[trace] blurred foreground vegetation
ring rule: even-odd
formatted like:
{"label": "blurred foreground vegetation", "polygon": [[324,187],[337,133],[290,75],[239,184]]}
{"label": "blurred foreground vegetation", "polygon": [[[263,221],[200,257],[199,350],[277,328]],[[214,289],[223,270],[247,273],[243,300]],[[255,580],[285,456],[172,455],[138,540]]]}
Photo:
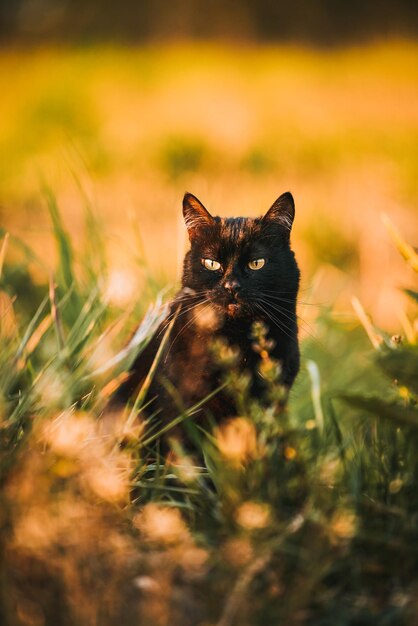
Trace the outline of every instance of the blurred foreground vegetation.
{"label": "blurred foreground vegetation", "polygon": [[[156,418],[146,425],[140,419],[144,388],[138,405],[117,416],[102,414],[107,399],[164,314],[158,295],[159,287],[149,278],[132,307],[121,307],[109,286],[109,272],[101,240],[101,228],[90,211],[86,213],[87,246],[76,249],[66,230],[53,195],[45,191],[59,259],[49,283],[31,281],[33,267],[42,263],[21,241],[2,232],[0,243],[0,504],[0,623],[5,626],[112,626],[117,624],[157,626],[356,625],[415,625],[418,608],[418,490],[417,328],[404,314],[402,338],[377,329],[357,300],[353,301],[361,324],[334,314],[332,308],[321,308],[302,346],[304,366],[295,385],[288,410],[278,415],[275,408],[280,392],[267,353],[264,368],[271,385],[271,408],[263,411],[255,400],[247,397],[245,380],[236,376],[230,354],[220,354],[231,390],[241,400],[242,414],[206,433],[194,426],[193,416],[178,415],[197,452],[194,456],[179,445],[167,459],[159,454],[158,436],[163,424]],[[408,267],[418,270],[418,258],[413,250],[387,222]],[[140,318],[142,323],[132,342],[126,343]],[[408,296],[416,303],[418,294],[411,289]],[[259,328],[257,341],[263,346],[263,331]],[[304,293],[307,303],[313,294]]]}

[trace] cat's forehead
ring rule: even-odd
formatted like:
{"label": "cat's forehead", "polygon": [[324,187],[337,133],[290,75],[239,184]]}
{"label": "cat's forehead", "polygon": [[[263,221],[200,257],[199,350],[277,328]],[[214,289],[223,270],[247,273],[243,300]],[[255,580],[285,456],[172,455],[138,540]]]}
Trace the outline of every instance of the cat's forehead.
{"label": "cat's forehead", "polygon": [[253,254],[260,250],[265,238],[261,228],[259,219],[246,217],[227,218],[215,217],[215,224],[207,230],[202,238],[196,242],[195,250],[201,255],[216,258],[228,259],[241,257],[243,255]]}
{"label": "cat's forehead", "polygon": [[238,217],[234,218],[220,218],[219,238],[223,241],[233,245],[243,245],[250,242],[258,233],[259,229],[255,219],[246,217]]}

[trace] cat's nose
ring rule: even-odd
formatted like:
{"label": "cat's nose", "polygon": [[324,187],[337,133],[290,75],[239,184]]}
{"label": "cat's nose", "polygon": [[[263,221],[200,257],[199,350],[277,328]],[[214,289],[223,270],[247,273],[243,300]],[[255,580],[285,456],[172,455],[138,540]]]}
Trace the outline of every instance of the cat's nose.
{"label": "cat's nose", "polygon": [[240,283],[236,279],[232,278],[226,280],[224,284],[224,288],[232,294],[230,295],[236,296],[238,293],[241,287]]}

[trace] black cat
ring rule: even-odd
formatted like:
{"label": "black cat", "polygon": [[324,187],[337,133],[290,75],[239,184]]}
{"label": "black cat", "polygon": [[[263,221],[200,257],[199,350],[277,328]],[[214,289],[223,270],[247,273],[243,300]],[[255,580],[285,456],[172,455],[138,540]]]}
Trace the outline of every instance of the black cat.
{"label": "black cat", "polygon": [[[164,420],[178,415],[180,407],[191,408],[221,386],[222,372],[211,348],[216,337],[239,352],[238,369],[247,371],[251,377],[251,393],[262,401],[265,388],[264,380],[259,371],[260,355],[253,349],[252,327],[256,321],[262,321],[268,330],[267,336],[271,344],[271,356],[281,364],[280,382],[289,390],[299,370],[299,351],[297,335],[296,303],[300,274],[289,240],[295,211],[293,196],[289,193],[282,194],[262,218],[227,218],[213,217],[194,195],[186,192],[183,202],[183,213],[192,247],[184,258],[182,286],[170,306],[169,314],[144,351],[137,358],[127,379],[115,394],[114,402],[125,403],[142,383],[149,371],[167,329],[172,321],[170,334],[167,338],[147,396],[151,401],[147,410],[148,414],[158,411]],[[232,397],[225,389],[209,398],[202,408],[200,414],[209,413],[217,420],[238,414]]]}

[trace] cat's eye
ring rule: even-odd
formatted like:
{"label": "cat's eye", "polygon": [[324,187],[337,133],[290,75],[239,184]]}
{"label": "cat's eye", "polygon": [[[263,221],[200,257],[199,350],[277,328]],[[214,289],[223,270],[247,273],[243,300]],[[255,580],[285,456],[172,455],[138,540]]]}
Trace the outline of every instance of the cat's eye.
{"label": "cat's eye", "polygon": [[218,261],[210,259],[202,259],[202,263],[206,269],[213,271],[219,270],[221,269],[221,265]]}
{"label": "cat's eye", "polygon": [[261,258],[262,259],[255,259],[251,261],[248,263],[248,267],[252,270],[258,270],[262,268],[265,264],[265,259]]}

